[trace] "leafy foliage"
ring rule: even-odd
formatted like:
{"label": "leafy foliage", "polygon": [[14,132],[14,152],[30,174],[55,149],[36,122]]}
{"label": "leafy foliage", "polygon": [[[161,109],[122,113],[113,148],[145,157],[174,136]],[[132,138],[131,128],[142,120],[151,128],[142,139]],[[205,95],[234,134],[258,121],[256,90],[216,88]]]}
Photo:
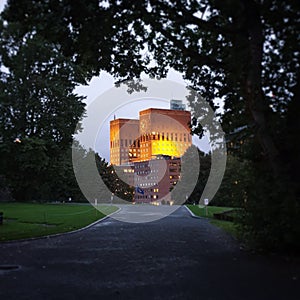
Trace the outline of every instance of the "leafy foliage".
{"label": "leafy foliage", "polygon": [[[96,156],[96,163],[100,176],[101,176],[103,181],[111,193],[116,196],[123,200],[130,202],[132,202],[133,198],[134,188],[135,187],[131,186],[122,180],[122,176],[120,176],[120,172],[123,172],[122,168],[121,168],[117,166],[110,165],[104,160],[106,159],[101,159],[97,153]],[[120,168],[119,170],[117,169]]]}
{"label": "leafy foliage", "polygon": [[[182,184],[182,188],[179,190],[175,189],[172,193],[172,197],[175,201],[175,203],[182,203],[182,197],[185,195],[189,195],[185,203],[190,204],[199,204],[200,198],[204,190],[210,171],[211,163],[211,159],[210,154],[206,154],[202,152],[197,148],[195,152],[196,146],[192,145],[185,153],[182,158],[182,166],[179,183]],[[189,189],[191,185],[189,183],[195,181],[190,177],[195,175],[190,172],[195,168],[195,162],[199,162],[200,162],[198,174],[198,178],[197,183],[192,193]],[[195,157],[196,154],[199,157]]]}
{"label": "leafy foliage", "polygon": [[[233,141],[234,150],[228,142],[230,154],[234,152],[243,163],[238,167],[234,161],[229,163],[238,168],[240,186],[247,191],[247,204],[242,222],[244,233],[260,244],[287,247],[298,246],[300,227],[296,217],[299,213],[300,194],[297,173],[300,165],[298,135],[300,122],[297,114],[299,103],[299,41],[300,2],[295,0],[274,1],[236,0],[231,1],[213,0],[192,1],[180,0],[173,1],[160,0],[152,1],[118,0],[107,2],[84,0],[79,1],[57,0],[43,2],[30,0],[10,0],[2,15],[1,32],[1,63],[9,69],[9,75],[1,73],[1,122],[3,138],[7,144],[20,135],[31,138],[31,132],[47,141],[55,136],[55,143],[70,140],[70,131],[61,130],[56,124],[61,125],[61,118],[54,118],[56,111],[43,103],[54,103],[45,101],[37,102],[31,99],[52,99],[51,91],[55,91],[58,109],[66,107],[58,101],[73,103],[77,109],[73,109],[76,123],[82,112],[71,93],[74,82],[83,82],[103,70],[110,71],[118,80],[139,77],[142,72],[158,78],[165,77],[170,67],[183,73],[185,78],[210,104],[213,108],[217,109],[216,99],[224,100],[224,113],[217,113],[227,134],[235,133],[240,146]],[[202,112],[196,101],[190,101],[194,117],[194,131],[201,134],[203,128],[198,125]],[[63,120],[70,120],[65,129],[72,128],[71,118],[63,116]],[[47,107],[51,110],[49,117],[42,114]],[[253,172],[240,168],[246,163]],[[39,145],[39,158],[43,157],[43,148]],[[49,80],[47,72],[53,80]],[[42,120],[46,120],[42,127]]]}
{"label": "leafy foliage", "polygon": [[215,206],[223,206],[227,205],[230,207],[236,207],[243,208],[249,200],[248,201],[249,196],[248,193],[253,187],[255,183],[253,179],[254,175],[253,165],[252,167],[251,161],[243,161],[239,158],[235,156],[231,155],[227,155],[227,162],[226,169],[222,183],[217,193],[210,203],[210,205]]}
{"label": "leafy foliage", "polygon": [[67,192],[62,191],[67,183],[71,168],[70,158],[68,168],[64,168],[66,156],[72,142],[72,138],[77,122],[81,119],[84,109],[83,98],[72,93],[75,86],[75,78],[80,77],[81,71],[69,60],[61,54],[57,45],[47,41],[34,32],[24,32],[21,22],[6,23],[1,18],[0,61],[2,65],[0,79],[0,137],[1,173],[6,183],[11,189],[14,198],[19,201],[37,200],[43,201],[65,197]]}
{"label": "leafy foliage", "polygon": [[[73,150],[74,173],[75,171],[76,178],[80,183],[80,187],[85,196],[90,202],[94,202],[96,198],[99,203],[110,203],[112,194],[124,200],[131,202],[133,198],[134,187],[130,186],[120,179],[116,171],[113,166],[108,164],[107,162],[91,149],[87,150],[77,144]],[[100,176],[105,185],[105,186],[100,181]]]}

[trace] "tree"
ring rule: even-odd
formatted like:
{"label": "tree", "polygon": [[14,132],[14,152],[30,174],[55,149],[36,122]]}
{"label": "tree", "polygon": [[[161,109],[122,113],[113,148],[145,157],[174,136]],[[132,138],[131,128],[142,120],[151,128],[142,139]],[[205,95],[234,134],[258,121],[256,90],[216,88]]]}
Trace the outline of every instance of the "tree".
{"label": "tree", "polygon": [[[185,203],[194,204],[199,204],[200,199],[205,187],[210,172],[211,164],[211,158],[210,154],[206,154],[199,150],[196,146],[192,145],[185,153],[181,159],[181,168],[180,179],[178,183],[183,186],[179,189],[175,189],[172,193],[172,199],[174,199],[176,203],[180,204],[183,203],[183,197],[188,196]],[[190,190],[190,185],[189,183],[195,181],[190,177],[195,175],[190,171],[194,169],[199,161],[199,166],[197,183],[193,190]]]}
{"label": "tree", "polygon": [[210,203],[210,205],[217,206],[226,206],[231,207],[244,208],[247,204],[249,195],[248,194],[250,189],[252,189],[255,182],[253,174],[253,166],[251,161],[243,160],[235,155],[227,154],[227,162],[226,169],[222,183],[219,190],[214,198]]}
{"label": "tree", "polygon": [[[2,18],[8,23],[4,29],[17,24],[22,24],[20,35],[13,38],[21,41],[25,36],[36,33],[45,40],[58,45],[62,54],[85,72],[85,79],[105,69],[119,79],[138,77],[143,71],[154,77],[164,77],[170,67],[184,74],[185,79],[216,109],[214,100],[221,97],[224,101],[224,114],[220,116],[224,130],[229,134],[242,127],[247,128],[239,153],[240,157],[247,156],[254,164],[255,189],[249,190],[249,205],[246,212],[249,232],[257,232],[274,246],[289,244],[298,239],[300,227],[295,216],[299,213],[299,190],[293,165],[299,166],[299,156],[292,147],[297,138],[297,131],[290,128],[299,128],[299,120],[291,110],[298,106],[299,88],[299,35],[300,3],[295,0],[263,0],[228,1],[214,0],[192,1],[178,0],[173,2],[161,0],[136,1],[132,0],[103,2],[83,0],[81,1],[55,0],[42,4],[38,1],[28,0],[10,0]],[[196,120],[202,117],[197,114],[202,109],[195,100],[190,103]],[[273,219],[276,211],[280,211],[284,205],[286,214],[279,214],[280,221],[275,223]],[[265,208],[270,204],[274,209],[274,213],[269,213],[267,209],[258,209],[257,203],[264,203],[259,208]],[[281,231],[277,230],[277,224],[281,224]],[[155,64],[149,64],[150,58],[154,60]],[[283,232],[290,232],[288,239]]]}
{"label": "tree", "polygon": [[[65,57],[71,58],[76,65],[85,66],[86,77],[105,69],[121,79],[137,76],[143,71],[157,77],[165,76],[167,69],[172,67],[181,72],[202,94],[213,106],[215,97],[223,97],[225,101],[224,127],[229,130],[245,124],[252,124],[256,135],[275,176],[280,173],[279,150],[273,138],[274,132],[268,126],[277,127],[273,119],[277,119],[273,110],[279,115],[285,112],[292,94],[291,89],[297,79],[296,75],[299,58],[296,49],[299,39],[297,23],[299,19],[299,5],[297,1],[268,1],[258,2],[253,0],[224,2],[219,0],[193,1],[175,1],[171,3],[164,1],[114,1],[106,5],[99,5],[98,1],[53,1],[43,4],[29,0],[17,1],[11,0],[2,17],[13,24],[21,22],[23,35],[36,32],[48,41],[58,44]],[[151,54],[141,57],[141,51],[146,46]],[[157,63],[155,66],[147,66],[151,55]],[[238,116],[228,119],[228,114]],[[290,76],[282,76],[286,70]],[[192,108],[196,108],[195,103],[191,103]],[[100,28],[97,32],[91,28]]]}
{"label": "tree", "polygon": [[113,165],[109,165],[107,162],[91,149],[87,150],[83,148],[80,144],[75,143],[73,151],[73,157],[74,171],[77,180],[80,184],[80,188],[87,200],[94,204],[96,198],[99,203],[110,203],[112,194],[123,200],[130,202],[132,201],[134,188],[121,180]]}
{"label": "tree", "polygon": [[18,23],[6,25],[1,19],[0,60],[2,66],[0,80],[0,135],[1,173],[12,191],[13,196],[17,201],[32,200],[45,200],[54,199],[57,195],[53,190],[59,189],[63,184],[63,177],[57,178],[65,172],[60,165],[65,158],[65,154],[71,146],[72,138],[77,122],[81,119],[84,109],[83,98],[72,93],[75,86],[75,77],[78,78],[80,72],[71,62],[66,60],[55,45],[44,40],[35,33],[22,35],[22,26]]}
{"label": "tree", "polygon": [[134,187],[129,185],[129,184],[122,180],[122,178],[126,180],[126,176],[122,175],[123,171],[122,167],[114,166],[109,164],[102,158],[97,154],[96,155],[96,164],[100,175],[108,190],[114,195],[125,201],[132,202],[133,200]]}

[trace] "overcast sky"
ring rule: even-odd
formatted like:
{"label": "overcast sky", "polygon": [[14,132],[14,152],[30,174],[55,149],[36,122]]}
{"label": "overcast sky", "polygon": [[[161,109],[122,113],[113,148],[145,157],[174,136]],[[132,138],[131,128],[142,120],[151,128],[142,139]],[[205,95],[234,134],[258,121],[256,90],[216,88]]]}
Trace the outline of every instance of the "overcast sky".
{"label": "overcast sky", "polygon": [[4,6],[7,1],[5,0],[0,0],[0,12],[3,10]]}

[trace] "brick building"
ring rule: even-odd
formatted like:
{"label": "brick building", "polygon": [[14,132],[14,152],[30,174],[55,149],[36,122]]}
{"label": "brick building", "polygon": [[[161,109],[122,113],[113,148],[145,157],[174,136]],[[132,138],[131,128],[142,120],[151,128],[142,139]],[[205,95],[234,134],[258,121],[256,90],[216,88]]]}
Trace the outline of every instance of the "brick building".
{"label": "brick building", "polygon": [[[189,111],[182,110],[149,108],[139,112],[139,120],[127,119],[115,119],[110,122],[110,163],[117,166],[124,166],[123,180],[130,185],[134,184],[136,189],[133,201],[140,203],[172,203],[169,192],[177,183],[180,177],[181,157],[192,144],[192,139],[189,126],[191,119],[191,115]],[[176,103],[180,108],[184,107],[180,103]],[[127,172],[129,166],[133,171]]]}
{"label": "brick building", "polygon": [[115,119],[110,122],[110,163],[118,166],[127,163],[129,160],[128,152],[129,154],[129,148],[133,149],[134,144],[137,151],[137,155],[139,155],[139,148],[136,141],[138,140],[139,134],[139,120],[129,119]]}
{"label": "brick building", "polygon": [[171,205],[172,201],[169,193],[171,188],[175,186],[180,178],[181,160],[180,158],[172,158],[169,156],[162,155],[148,161],[134,162],[134,181],[136,189],[134,196],[134,202],[139,203],[145,203],[162,202],[166,204],[170,203]]}

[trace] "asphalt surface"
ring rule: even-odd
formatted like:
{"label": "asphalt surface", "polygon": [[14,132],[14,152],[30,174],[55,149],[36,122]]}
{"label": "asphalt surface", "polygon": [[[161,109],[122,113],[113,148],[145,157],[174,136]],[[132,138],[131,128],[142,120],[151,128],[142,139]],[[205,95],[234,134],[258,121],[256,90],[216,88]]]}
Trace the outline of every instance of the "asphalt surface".
{"label": "asphalt surface", "polygon": [[[143,223],[127,223],[109,218],[81,232],[38,240],[0,244],[0,299],[200,299],[249,299],[253,300],[300,299],[299,286],[299,265],[276,257],[268,258],[241,251],[238,243],[221,230],[211,225],[207,220],[192,218],[183,206],[167,217],[153,222]],[[122,209],[119,213],[122,219]]]}

